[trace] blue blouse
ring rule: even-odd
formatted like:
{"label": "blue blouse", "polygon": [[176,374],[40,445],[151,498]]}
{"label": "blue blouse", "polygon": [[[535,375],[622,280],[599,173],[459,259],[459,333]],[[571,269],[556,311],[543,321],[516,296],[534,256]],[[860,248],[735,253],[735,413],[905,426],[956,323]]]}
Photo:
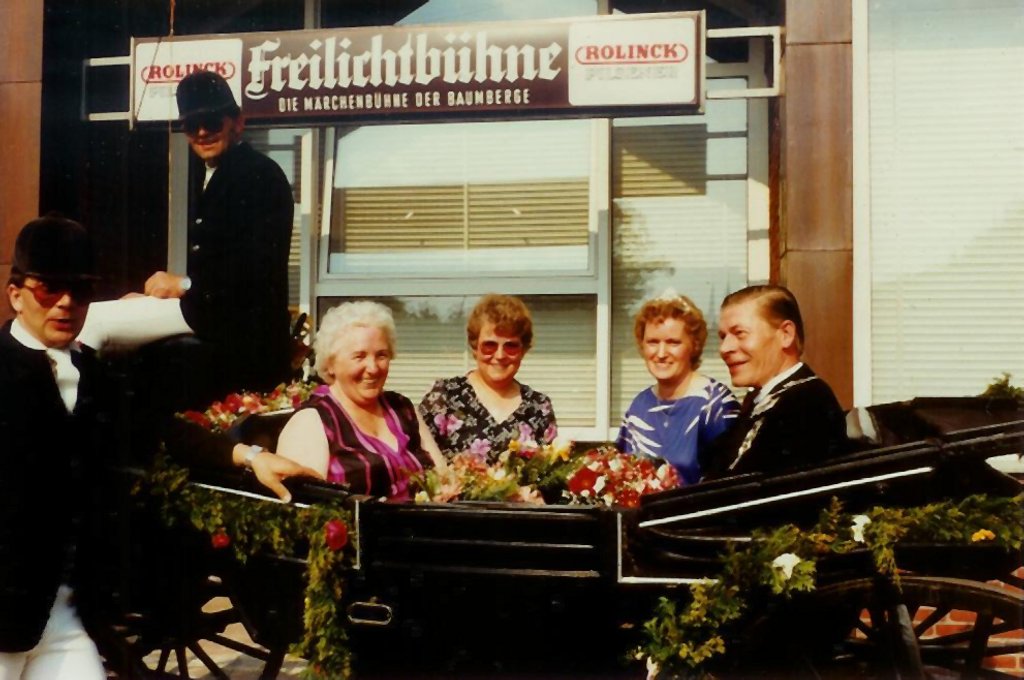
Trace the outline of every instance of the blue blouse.
{"label": "blue blouse", "polygon": [[728,387],[712,378],[701,394],[688,395],[676,400],[663,400],[658,398],[653,387],[645,389],[636,396],[625,414],[616,443],[617,448],[624,452],[661,458],[669,462],[676,468],[684,485],[695,484],[701,477],[698,460],[698,452],[731,427],[737,417],[740,405]]}

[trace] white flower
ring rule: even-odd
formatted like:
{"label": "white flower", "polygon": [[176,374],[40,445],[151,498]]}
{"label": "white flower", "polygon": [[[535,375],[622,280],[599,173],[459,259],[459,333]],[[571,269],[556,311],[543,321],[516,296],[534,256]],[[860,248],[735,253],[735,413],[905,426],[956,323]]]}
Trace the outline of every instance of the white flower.
{"label": "white flower", "polygon": [[608,464],[609,469],[614,472],[618,472],[623,468],[623,463],[617,458],[612,458]]}
{"label": "white flower", "polygon": [[507,476],[507,472],[505,468],[501,467],[497,468],[490,468],[488,471],[489,476],[496,481],[500,481],[504,480]]}
{"label": "white flower", "polygon": [[603,475],[598,477],[595,483],[593,488],[595,493],[599,493],[605,488],[607,480]]}
{"label": "white flower", "polygon": [[851,526],[851,530],[854,542],[865,543],[864,530],[867,524],[871,523],[870,519],[867,515],[862,514],[854,516],[853,523]]}
{"label": "white flower", "polygon": [[796,565],[802,561],[800,557],[792,553],[784,553],[775,558],[772,563],[772,567],[782,571],[785,580],[789,580]]}
{"label": "white flower", "polygon": [[651,657],[647,657],[646,663],[647,675],[647,680],[654,680],[657,676],[660,670],[659,664]]}

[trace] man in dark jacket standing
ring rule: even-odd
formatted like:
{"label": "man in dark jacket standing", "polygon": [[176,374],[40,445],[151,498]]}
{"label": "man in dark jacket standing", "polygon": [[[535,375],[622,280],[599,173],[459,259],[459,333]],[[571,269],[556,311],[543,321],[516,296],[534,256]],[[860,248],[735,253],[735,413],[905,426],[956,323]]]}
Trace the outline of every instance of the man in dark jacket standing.
{"label": "man in dark jacket standing", "polygon": [[99,680],[106,677],[95,646],[83,629],[72,598],[74,550],[80,517],[88,511],[84,476],[91,466],[100,467],[91,435],[97,408],[98,365],[91,351],[75,343],[92,296],[92,257],[89,237],[83,226],[63,218],[45,217],[29,222],[18,235],[6,294],[17,317],[0,328],[0,680]]}
{"label": "man in dark jacket standing", "polygon": [[289,377],[290,346],[287,267],[293,219],[293,200],[290,186],[280,166],[241,140],[245,122],[227,82],[217,74],[200,70],[183,79],[176,92],[180,116],[191,149],[203,163],[195,169],[189,227],[187,277],[161,271],[152,275],[145,284],[145,293],[159,298],[180,297],[182,316],[207,349],[197,355],[206,366],[193,366],[192,377],[204,377],[190,406],[199,407],[239,389],[268,390]]}
{"label": "man in dark jacket standing", "polygon": [[777,472],[815,464],[844,453],[848,445],[845,430],[845,415],[830,387],[801,360],[804,341],[803,321],[796,299],[788,289],[780,286],[752,286],[730,294],[723,300],[719,322],[720,355],[728,367],[734,386],[751,388],[744,401],[736,424],[711,447],[700,461],[705,480],[748,472]]}

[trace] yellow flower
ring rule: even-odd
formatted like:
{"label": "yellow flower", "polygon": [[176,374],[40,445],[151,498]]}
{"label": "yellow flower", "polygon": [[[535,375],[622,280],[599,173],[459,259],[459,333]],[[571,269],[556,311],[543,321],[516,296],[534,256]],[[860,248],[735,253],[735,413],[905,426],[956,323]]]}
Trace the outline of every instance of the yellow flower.
{"label": "yellow flower", "polygon": [[519,451],[521,445],[518,440],[511,440],[508,445],[508,451],[515,452]]}
{"label": "yellow flower", "polygon": [[430,502],[430,496],[427,492],[421,490],[421,491],[417,492],[413,500],[417,503],[421,503]]}
{"label": "yellow flower", "polygon": [[972,534],[971,538],[971,542],[977,542],[991,540],[995,540],[995,534],[991,531],[987,529],[980,529]]}

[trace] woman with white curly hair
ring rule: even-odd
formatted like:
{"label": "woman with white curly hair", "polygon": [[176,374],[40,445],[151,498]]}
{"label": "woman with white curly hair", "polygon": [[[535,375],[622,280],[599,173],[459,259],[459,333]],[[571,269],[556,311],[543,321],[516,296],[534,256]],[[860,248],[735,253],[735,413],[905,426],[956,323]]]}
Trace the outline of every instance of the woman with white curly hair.
{"label": "woman with white curly hair", "polygon": [[325,314],[315,340],[316,371],[327,384],[316,389],[308,401],[295,413],[282,430],[278,443],[278,453],[320,472],[329,481],[348,485],[353,492],[392,498],[408,498],[409,477],[442,462],[439,452],[429,452],[423,447],[432,443],[429,437],[423,437],[424,428],[411,401],[398,393],[383,390],[395,349],[395,328],[391,310],[375,301],[345,302]]}

